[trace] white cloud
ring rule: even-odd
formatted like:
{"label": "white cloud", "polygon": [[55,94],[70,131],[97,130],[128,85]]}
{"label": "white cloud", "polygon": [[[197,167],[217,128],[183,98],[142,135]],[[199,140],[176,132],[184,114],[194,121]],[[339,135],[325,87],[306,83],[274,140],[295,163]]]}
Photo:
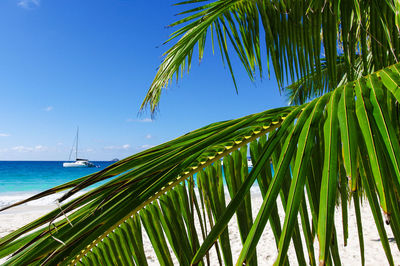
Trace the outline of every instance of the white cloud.
{"label": "white cloud", "polygon": [[150,134],[148,134],[144,137],[147,139],[151,139],[152,137],[152,135]]}
{"label": "white cloud", "polygon": [[113,145],[104,147],[105,150],[127,150],[132,146],[129,144],[125,144],[120,146],[117,145]]}
{"label": "white cloud", "polygon": [[130,148],[130,144],[125,144],[121,146],[123,147],[121,148],[125,149],[129,149]]}
{"label": "white cloud", "polygon": [[127,118],[129,119],[126,119],[126,122],[133,122],[148,123],[152,122],[154,121],[150,118],[138,119]]}
{"label": "white cloud", "polygon": [[9,137],[10,135],[11,134],[1,133],[0,132],[0,137]]}
{"label": "white cloud", "polygon": [[40,0],[19,0],[17,4],[18,6],[26,9],[30,9],[35,8],[40,6]]}
{"label": "white cloud", "polygon": [[49,106],[45,108],[44,111],[48,112],[53,110],[55,108],[53,106]]}
{"label": "white cloud", "polygon": [[12,151],[21,152],[40,152],[47,151],[48,148],[46,146],[38,145],[37,145],[33,147],[27,146],[19,145],[11,148]]}
{"label": "white cloud", "polygon": [[32,147],[28,147],[20,145],[18,146],[12,147],[11,150],[19,152],[25,152],[32,151],[33,149]]}
{"label": "white cloud", "polygon": [[34,150],[37,151],[46,151],[47,149],[47,147],[40,145],[38,145],[34,147]]}

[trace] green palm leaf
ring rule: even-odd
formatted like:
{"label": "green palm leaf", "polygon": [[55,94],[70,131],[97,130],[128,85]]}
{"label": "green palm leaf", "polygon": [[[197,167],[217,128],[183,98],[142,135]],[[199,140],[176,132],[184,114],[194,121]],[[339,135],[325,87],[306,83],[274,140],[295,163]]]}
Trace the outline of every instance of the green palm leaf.
{"label": "green palm leaf", "polygon": [[[187,134],[177,139],[127,159],[124,163],[141,162],[142,155],[147,161],[117,175],[107,183],[61,206],[61,210],[56,210],[21,229],[1,239],[2,256],[16,252],[8,263],[75,263],[79,261],[105,261],[128,264],[145,260],[140,237],[144,228],[150,239],[160,262],[170,264],[174,256],[182,263],[199,263],[218,238],[225,263],[229,265],[230,247],[226,226],[233,215],[237,214],[244,245],[238,263],[256,261],[256,246],[267,222],[273,223],[276,236],[279,240],[279,253],[277,264],[287,264],[286,253],[291,238],[296,242],[301,231],[294,223],[300,213],[314,231],[318,229],[318,236],[320,243],[320,261],[327,262],[331,258],[338,262],[337,242],[329,239],[336,239],[333,212],[338,190],[339,168],[348,169],[351,183],[360,174],[362,181],[357,183],[356,190],[365,189],[390,263],[392,258],[378,204],[398,222],[400,212],[394,204],[400,200],[395,192],[399,187],[397,155],[399,137],[387,119],[387,105],[383,104],[381,94],[395,95],[399,89],[388,81],[399,79],[400,74],[390,70],[397,69],[396,65],[336,89],[330,93],[301,106],[276,109],[234,120],[214,124]],[[252,222],[248,193],[255,180],[266,175],[266,167],[275,152],[280,159],[274,166],[274,177],[261,182],[264,200],[256,219]],[[210,211],[195,213],[193,198],[188,202],[187,194],[195,194],[178,184],[197,172],[201,190]],[[204,220],[205,214],[212,228],[202,243],[192,236],[198,235],[193,226],[194,219]],[[275,200],[282,191],[284,196],[285,220],[282,230],[277,223]],[[320,170],[311,175],[309,161],[314,153],[325,153],[320,159]],[[254,142],[252,156],[254,166],[249,173],[244,159],[247,153],[246,143]],[[226,178],[232,199],[226,207],[222,179],[222,167],[224,167]],[[313,220],[306,218],[302,201],[306,199],[302,193],[306,187]],[[343,146],[350,156],[343,156],[338,141],[352,144]],[[117,164],[107,169],[115,174],[122,164]],[[361,129],[356,141],[352,142],[355,127]],[[255,142],[259,137],[261,147],[255,151]],[[317,145],[320,138],[324,139],[324,146]],[[394,224],[393,228],[396,237],[399,229]],[[359,150],[363,156],[351,156]],[[50,225],[42,229],[35,229],[44,224]],[[385,169],[390,169],[394,175],[388,175]],[[60,221],[53,222],[54,218],[62,216]],[[86,178],[98,178],[101,173]],[[174,255],[169,252],[168,245],[172,247]],[[375,77],[386,75],[382,81]],[[364,166],[358,170],[353,164]],[[218,162],[225,157],[223,166]],[[310,238],[311,231],[304,230]],[[345,112],[344,119],[337,119]],[[341,197],[345,202],[351,198]],[[62,217],[64,212],[70,220]],[[387,89],[385,82],[392,87]]]}
{"label": "green palm leaf", "polygon": [[[215,42],[217,42],[222,58],[227,64],[237,91],[233,68],[230,57],[237,55],[251,80],[255,79],[256,68],[263,75],[263,64],[267,64],[269,74],[271,61],[279,87],[284,87],[285,83],[292,82],[288,87],[290,98],[297,103],[323,91],[327,91],[352,80],[394,63],[399,59],[398,51],[400,44],[398,31],[394,30],[395,21],[398,17],[394,4],[389,1],[374,1],[370,2],[349,0],[343,1],[286,1],[221,0],[203,4],[201,1],[191,1],[179,3],[183,6],[196,4],[195,8],[190,8],[180,14],[187,16],[170,25],[182,27],[171,34],[169,42],[176,41],[165,53],[165,57],[142,104],[142,109],[149,104],[152,113],[156,110],[162,91],[173,77],[190,70],[192,58],[197,46],[200,62],[206,48],[206,38],[211,35],[211,45],[214,51]],[[261,47],[266,47],[266,54],[262,58]],[[321,50],[324,54],[324,60],[321,64]],[[260,40],[265,37],[264,43]]]}
{"label": "green palm leaf", "polygon": [[[278,1],[222,0],[211,2],[194,0],[178,4],[192,7],[182,12],[183,18],[171,26],[182,26],[172,34],[169,42],[177,40],[167,52],[142,106],[149,104],[152,111],[156,109],[162,90],[174,76],[190,68],[196,45],[202,60],[208,37],[217,42],[221,56],[234,76],[230,56],[236,53],[251,79],[255,78],[256,68],[262,76],[262,47],[266,47],[266,64],[271,62],[280,87],[290,80],[299,82],[292,87],[302,105],[274,109],[237,119],[212,124],[127,158],[99,172],[53,188],[4,209],[62,191],[68,190],[59,200],[59,208],[0,239],[0,257],[12,255],[5,264],[11,265],[72,264],[102,264],[147,265],[142,236],[148,235],[160,264],[209,264],[210,249],[214,246],[220,264],[234,264],[228,226],[229,222],[235,214],[243,246],[236,264],[256,265],[259,261],[256,247],[267,223],[271,224],[278,252],[277,264],[289,265],[287,251],[292,239],[299,264],[316,264],[312,239],[318,235],[320,264],[340,264],[334,217],[335,202],[341,201],[345,236],[347,231],[347,203],[354,200],[360,246],[361,262],[365,263],[360,206],[362,193],[366,194],[389,264],[394,264],[382,213],[400,248],[400,196],[400,127],[398,121],[400,94],[400,64],[396,64],[400,48],[398,4],[391,1]],[[258,185],[264,200],[255,218],[252,214],[250,188]],[[74,198],[75,194],[103,180],[107,182]],[[247,169],[248,143],[254,167]],[[305,237],[308,255],[304,254],[301,234]],[[231,200],[225,194],[223,172]],[[276,202],[279,196],[284,209],[278,210]],[[285,215],[282,229],[280,222],[280,211]],[[327,62],[321,64],[321,50]],[[298,222],[299,214],[302,222],[302,231]],[[201,228],[195,227],[198,220]],[[331,91],[322,95],[323,90]]]}

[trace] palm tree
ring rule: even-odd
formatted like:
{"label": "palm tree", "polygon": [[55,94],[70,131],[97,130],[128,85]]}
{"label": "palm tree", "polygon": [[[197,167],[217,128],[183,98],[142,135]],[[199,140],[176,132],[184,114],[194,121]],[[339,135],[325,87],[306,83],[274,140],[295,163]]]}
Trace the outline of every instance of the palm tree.
{"label": "palm tree", "polygon": [[[61,191],[68,190],[59,200],[60,204],[82,189],[105,179],[111,180],[71,200],[48,214],[0,239],[1,257],[13,254],[7,264],[134,264],[147,265],[142,242],[143,226],[161,264],[172,264],[170,246],[180,264],[208,264],[208,250],[214,246],[221,264],[233,265],[227,224],[236,213],[243,246],[236,264],[257,264],[256,247],[268,220],[273,231],[279,253],[275,264],[288,264],[287,250],[293,240],[298,263],[316,265],[313,241],[318,236],[319,246],[319,264],[340,264],[334,216],[335,203],[340,202],[343,219],[342,226],[346,244],[348,223],[348,203],[353,200],[359,236],[361,261],[364,265],[364,245],[360,204],[362,195],[366,195],[389,265],[394,264],[384,223],[388,224],[400,249],[400,128],[399,124],[400,78],[399,50],[400,2],[391,0],[293,1],[229,0],[206,1],[197,0],[178,3],[188,7],[182,18],[171,26],[179,27],[167,42],[175,42],[167,52],[142,106],[156,112],[161,92],[175,76],[189,69],[196,48],[201,61],[209,39],[218,48],[236,83],[230,57],[237,54],[251,79],[264,71],[263,65],[271,63],[280,89],[285,91],[294,105],[270,110],[233,120],[215,123],[158,146],[126,158],[99,172],[50,189],[13,206]],[[252,218],[249,190],[257,179],[264,200],[255,219]],[[283,228],[280,223],[276,201],[279,196],[285,209]],[[223,185],[222,169],[232,200],[227,204]],[[248,144],[254,167],[249,171],[246,160]],[[194,219],[200,220],[200,230],[194,226]],[[301,238],[306,239],[306,257]]]}

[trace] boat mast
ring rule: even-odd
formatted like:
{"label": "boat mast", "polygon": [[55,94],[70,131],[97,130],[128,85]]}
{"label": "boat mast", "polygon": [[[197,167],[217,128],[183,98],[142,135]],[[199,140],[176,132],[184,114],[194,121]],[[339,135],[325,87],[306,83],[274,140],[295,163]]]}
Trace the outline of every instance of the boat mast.
{"label": "boat mast", "polygon": [[78,143],[79,131],[79,125],[77,128],[76,143],[76,156],[75,156],[77,160],[78,156],[77,158],[78,147]]}

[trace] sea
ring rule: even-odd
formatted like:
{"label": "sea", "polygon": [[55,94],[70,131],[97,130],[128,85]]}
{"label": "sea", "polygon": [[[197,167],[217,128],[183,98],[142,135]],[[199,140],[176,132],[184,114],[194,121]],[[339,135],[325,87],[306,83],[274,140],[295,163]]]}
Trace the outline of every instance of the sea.
{"label": "sea", "polygon": [[[105,168],[113,163],[109,161],[90,161],[99,167],[93,168],[66,168],[62,167],[63,161],[0,161],[0,208],[7,206],[32,196],[40,192],[90,174],[96,172]],[[52,204],[67,191],[51,195],[25,204],[27,205],[44,206]],[[251,190],[253,192],[259,191],[256,181]],[[228,196],[228,193],[225,180],[224,180],[225,189]],[[76,197],[85,192],[84,190],[76,195]],[[93,186],[86,189],[89,189],[96,185]],[[104,184],[106,181],[102,181]]]}
{"label": "sea", "polygon": [[[51,188],[98,171],[112,164],[114,162],[106,161],[91,161],[98,167],[92,168],[66,168],[62,167],[63,161],[0,161],[0,208],[4,207],[33,195],[37,193]],[[40,199],[28,204],[37,205],[47,205],[54,202],[60,195],[53,195],[48,197]]]}

